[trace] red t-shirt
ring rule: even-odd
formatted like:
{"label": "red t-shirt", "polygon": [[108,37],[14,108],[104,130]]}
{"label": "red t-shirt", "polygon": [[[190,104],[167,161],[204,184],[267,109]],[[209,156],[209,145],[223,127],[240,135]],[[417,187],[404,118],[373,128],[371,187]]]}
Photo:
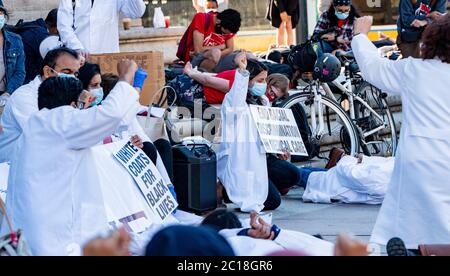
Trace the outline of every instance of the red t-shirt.
{"label": "red t-shirt", "polygon": [[[226,95],[227,94],[223,92],[211,87],[205,86],[204,89],[204,93],[206,100],[208,104],[222,104],[223,101]],[[229,81],[229,89],[230,91],[232,87],[235,79],[236,71],[237,70],[231,70],[229,71],[225,71],[220,73],[216,75],[217,78],[221,78]]]}
{"label": "red t-shirt", "polygon": [[[194,52],[194,39],[193,34],[195,30],[199,31],[200,33],[204,34],[205,39],[204,40],[203,47],[218,46],[224,44],[228,40],[234,37],[236,34],[221,35],[214,32],[215,30],[214,18],[217,13],[197,13],[194,17],[192,22],[188,30],[188,47],[184,62],[190,61],[190,52]],[[206,16],[210,17],[209,18],[208,26],[206,29]]]}
{"label": "red t-shirt", "polygon": [[338,19],[337,24],[339,28],[342,28],[345,24],[347,20],[347,19],[342,20]]}

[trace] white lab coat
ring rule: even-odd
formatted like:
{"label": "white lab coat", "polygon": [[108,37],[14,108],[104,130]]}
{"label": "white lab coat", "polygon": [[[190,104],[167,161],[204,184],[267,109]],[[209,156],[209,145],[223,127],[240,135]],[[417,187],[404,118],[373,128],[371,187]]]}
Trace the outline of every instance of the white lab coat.
{"label": "white lab coat", "polygon": [[392,61],[379,57],[377,50],[365,35],[358,35],[353,39],[352,48],[364,78],[375,86],[388,93],[402,96],[403,112],[401,135],[396,157],[394,170],[388,190],[372,234],[371,242],[384,245],[393,237],[398,237],[404,240],[407,247],[415,249],[419,243],[432,244],[450,243],[450,99],[450,64],[444,63],[439,59],[427,60],[410,58],[398,61]]}
{"label": "white lab coat", "polygon": [[[14,228],[23,229],[33,254],[38,255],[60,255],[77,254],[74,250],[86,237],[81,236],[85,228],[89,229],[91,225],[86,214],[98,214],[98,219],[106,218],[103,206],[99,206],[102,201],[98,198],[101,194],[100,187],[73,180],[73,176],[80,166],[86,151],[81,150],[98,144],[99,137],[105,137],[112,134],[123,118],[135,104],[139,97],[135,89],[125,82],[119,82],[101,106],[83,110],[79,110],[69,106],[62,107],[51,110],[44,109],[31,116],[18,142],[19,147],[11,164],[6,205],[11,216]],[[1,232],[6,233],[4,226]]]}
{"label": "white lab coat", "polygon": [[[6,163],[0,163],[0,197],[5,201],[6,198],[7,184],[9,172],[9,165]],[[1,221],[0,224],[1,226]]]}
{"label": "white lab coat", "polygon": [[394,158],[370,157],[365,156],[362,163],[358,165],[358,159],[350,156],[344,156],[335,167],[325,172],[313,172],[310,176],[303,197],[304,202],[325,203],[331,203],[336,200],[343,203],[378,204],[382,204],[394,167]]}
{"label": "white lab coat", "polygon": [[220,180],[223,184],[229,197],[232,202],[238,205],[242,212],[247,212],[254,211],[258,212],[262,210],[268,195],[268,177],[266,155],[259,139],[258,132],[252,117],[249,106],[246,102],[248,88],[249,76],[248,71],[245,75],[237,71],[234,84],[230,91],[226,96],[222,105],[221,113],[222,119],[222,133],[220,149],[217,155],[218,160],[217,169],[217,173]]}
{"label": "white lab coat", "polygon": [[243,229],[230,229],[220,231],[220,234],[225,237],[233,249],[233,250],[237,256],[267,256],[271,254],[286,250],[299,252],[309,256],[333,256],[334,252],[334,244],[332,243],[298,231],[281,230],[277,238],[273,241],[269,240],[257,239],[246,236],[237,236],[237,233]]}
{"label": "white lab coat", "polygon": [[[138,18],[143,16],[146,7],[143,0],[95,0],[94,5],[91,4],[91,0],[76,0],[75,15],[75,21],[74,18],[72,0],[61,0],[58,11],[58,27],[59,33],[64,44],[68,47],[77,50],[85,50],[92,54],[113,53],[120,52],[119,45],[119,13],[126,17],[133,18]],[[74,24],[75,30],[73,28]]]}
{"label": "white lab coat", "polygon": [[18,139],[22,133],[22,131],[28,120],[31,115],[38,111],[38,89],[42,82],[41,77],[37,76],[34,80],[26,85],[23,85],[14,92],[8,101],[0,120],[0,124],[3,126],[3,131],[0,135],[0,163],[5,162],[9,162],[14,154],[14,150]]}

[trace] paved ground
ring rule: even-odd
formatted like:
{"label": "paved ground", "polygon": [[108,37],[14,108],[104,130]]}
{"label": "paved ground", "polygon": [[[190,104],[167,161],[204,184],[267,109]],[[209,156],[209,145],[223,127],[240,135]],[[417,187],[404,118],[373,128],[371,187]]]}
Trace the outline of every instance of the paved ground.
{"label": "paved ground", "polygon": [[[303,192],[302,188],[291,189],[288,195],[283,197],[281,206],[276,210],[272,212],[272,222],[282,228],[303,232],[313,235],[318,234],[322,235],[324,239],[334,242],[337,236],[341,233],[345,233],[353,235],[364,241],[368,242],[379,211],[380,206],[363,205],[355,204],[321,204],[303,203],[301,196]],[[248,218],[248,214],[238,213],[238,216],[242,219]]]}
{"label": "paved ground", "polygon": [[273,212],[273,222],[282,228],[304,232],[310,234],[320,234],[327,240],[334,241],[336,237],[339,233],[347,233],[352,234],[363,240],[368,241],[376,219],[380,206],[376,206],[353,204],[319,204],[303,203],[301,199],[303,189],[291,190],[288,195],[284,197],[281,207]]}

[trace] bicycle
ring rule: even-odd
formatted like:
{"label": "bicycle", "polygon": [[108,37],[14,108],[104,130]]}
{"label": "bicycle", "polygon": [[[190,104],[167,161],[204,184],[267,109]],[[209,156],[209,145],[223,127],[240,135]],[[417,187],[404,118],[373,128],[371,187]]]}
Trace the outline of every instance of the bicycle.
{"label": "bicycle", "polygon": [[[315,144],[320,146],[320,151],[324,152],[338,145],[345,149],[346,153],[353,155],[362,152],[367,155],[388,156],[394,156],[398,141],[394,118],[387,102],[387,94],[363,80],[353,56],[349,54],[343,54],[339,56],[343,65],[343,80],[338,79],[333,81],[331,88],[329,83],[322,83],[316,80],[309,80],[306,86],[302,89],[292,90],[291,94],[279,107],[294,109],[299,104],[306,113],[309,131],[307,144]],[[331,32],[326,30],[310,38],[307,43],[319,43],[321,34]],[[318,153],[313,153],[309,158],[320,157]],[[339,92],[340,98],[335,97],[332,86],[335,92]]]}

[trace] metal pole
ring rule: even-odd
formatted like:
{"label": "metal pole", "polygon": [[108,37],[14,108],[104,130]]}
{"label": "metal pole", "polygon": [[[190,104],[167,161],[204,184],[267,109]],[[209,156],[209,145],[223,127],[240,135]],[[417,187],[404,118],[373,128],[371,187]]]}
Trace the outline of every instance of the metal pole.
{"label": "metal pole", "polygon": [[296,38],[297,44],[299,44],[305,42],[308,38],[308,20],[307,15],[308,17],[307,10],[307,0],[298,0],[299,2],[300,14],[299,13],[300,18],[299,23],[296,29]]}

